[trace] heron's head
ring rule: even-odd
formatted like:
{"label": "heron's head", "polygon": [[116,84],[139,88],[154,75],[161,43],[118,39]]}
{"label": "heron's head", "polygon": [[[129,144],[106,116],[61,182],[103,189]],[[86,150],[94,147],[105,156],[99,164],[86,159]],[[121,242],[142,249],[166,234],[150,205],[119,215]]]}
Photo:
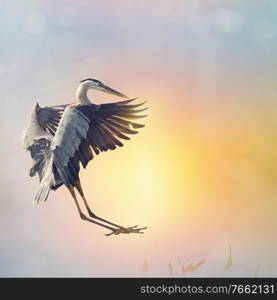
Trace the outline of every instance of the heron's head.
{"label": "heron's head", "polygon": [[128,98],[125,95],[107,86],[98,80],[89,78],[87,79],[85,79],[80,82],[80,87],[81,87],[89,89],[93,89],[101,91],[107,93],[117,96],[125,98]]}

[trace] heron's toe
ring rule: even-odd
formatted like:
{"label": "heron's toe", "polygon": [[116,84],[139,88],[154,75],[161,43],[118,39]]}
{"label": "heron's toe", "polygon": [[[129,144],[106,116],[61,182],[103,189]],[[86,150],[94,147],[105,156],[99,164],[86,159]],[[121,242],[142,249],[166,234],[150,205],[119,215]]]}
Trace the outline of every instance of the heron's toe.
{"label": "heron's toe", "polygon": [[141,231],[147,229],[147,227],[136,228],[139,226],[137,225],[129,227],[125,228],[121,228],[115,229],[110,233],[105,235],[108,236],[115,234],[115,235],[122,234],[138,233],[142,234],[145,232]]}

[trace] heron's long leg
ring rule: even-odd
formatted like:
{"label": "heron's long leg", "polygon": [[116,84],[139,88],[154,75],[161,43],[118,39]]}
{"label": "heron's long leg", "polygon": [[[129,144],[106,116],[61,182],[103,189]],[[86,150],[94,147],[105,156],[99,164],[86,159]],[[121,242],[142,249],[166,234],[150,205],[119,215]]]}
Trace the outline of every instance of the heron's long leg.
{"label": "heron's long leg", "polygon": [[83,200],[86,208],[90,217],[98,220],[111,225],[121,229],[126,229],[123,226],[113,223],[98,216],[94,214],[89,206],[85,197],[79,180],[75,184],[75,186]]}
{"label": "heron's long leg", "polygon": [[68,188],[74,200],[76,205],[81,218],[81,219],[95,224],[101,226],[110,230],[113,232],[117,229],[97,222],[93,220],[92,220],[85,215],[82,211],[79,204],[75,193],[74,188],[73,186],[72,186]]}

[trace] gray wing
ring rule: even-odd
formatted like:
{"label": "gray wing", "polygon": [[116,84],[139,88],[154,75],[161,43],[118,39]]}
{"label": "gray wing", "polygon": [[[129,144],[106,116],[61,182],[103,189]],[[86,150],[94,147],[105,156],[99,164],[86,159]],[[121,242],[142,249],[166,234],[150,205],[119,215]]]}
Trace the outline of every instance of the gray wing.
{"label": "gray wing", "polygon": [[[55,190],[63,184],[60,178],[55,166],[53,162],[53,154],[51,148],[52,138],[51,134],[34,140],[32,144],[29,146],[28,151],[30,152],[33,162],[33,164],[28,174],[32,177],[38,174],[39,182],[48,181],[49,185],[49,189]],[[34,202],[39,202],[38,200]]]}
{"label": "gray wing", "polygon": [[136,109],[141,106],[146,102],[135,104],[129,104],[137,99],[137,98],[113,103],[97,105],[92,104],[80,106],[76,108],[79,110],[89,118],[90,122],[90,127],[87,136],[88,141],[93,150],[97,155],[101,152],[116,149],[117,146],[122,147],[123,143],[119,139],[127,140],[131,139],[127,135],[138,133],[137,129],[144,127],[144,125],[133,122],[133,119],[137,119],[145,117],[147,115],[138,115],[136,114],[146,110],[148,108]]}
{"label": "gray wing", "polygon": [[[86,137],[89,127],[89,119],[81,112],[75,108],[67,107],[64,112],[61,119],[55,135],[53,139],[51,148],[53,155],[53,160],[57,171],[61,179],[66,186],[74,185],[79,178],[79,173],[80,169],[79,162],[83,160],[83,154],[89,160],[92,158],[88,155],[92,154],[89,146],[86,141]],[[86,144],[87,146],[84,153],[82,153],[82,144]]]}
{"label": "gray wing", "polygon": [[[53,137],[41,126],[38,117],[39,110],[40,108],[37,103],[32,107],[32,108],[26,129],[23,131],[22,140],[24,149],[30,152],[31,157],[33,161],[33,165],[29,172],[30,176],[34,176],[38,173],[40,181],[41,181],[47,160],[48,160],[51,153],[50,145]],[[43,114],[47,111],[43,108]]]}
{"label": "gray wing", "polygon": [[38,110],[37,115],[38,121],[43,129],[47,132],[54,136],[60,121],[62,115],[65,109],[68,104],[64,105],[61,105],[49,107],[42,107]]}
{"label": "gray wing", "polygon": [[146,109],[134,109],[144,103],[130,105],[129,103],[136,99],[130,100],[107,104],[99,105],[90,104],[86,105],[81,105],[74,108],[67,107],[64,112],[53,140],[51,148],[54,156],[54,164],[61,179],[66,186],[74,185],[78,179],[79,181],[80,161],[85,169],[89,162],[94,157],[93,152],[97,154],[103,151],[112,150],[123,145],[119,139],[130,139],[126,134],[134,134],[138,132],[130,128],[139,128],[144,126],[144,125],[131,122],[127,119],[134,119],[144,117],[135,114]]}
{"label": "gray wing", "polygon": [[51,142],[52,141],[46,138],[39,138],[41,139],[34,140],[32,144],[29,148],[30,153],[33,160],[33,165],[30,170],[29,175],[32,177],[36,175],[38,172],[39,180],[41,181],[44,175],[45,168],[46,164],[50,157],[51,153],[50,148]]}
{"label": "gray wing", "polygon": [[[33,176],[38,173],[40,180],[40,185],[34,200],[34,203],[39,203],[47,199],[51,189],[56,189],[63,184],[69,186],[73,181],[71,173],[69,168],[75,167],[79,168],[79,163],[75,165],[71,163],[72,157],[74,157],[74,153],[78,153],[77,149],[80,142],[80,139],[85,137],[87,129],[89,126],[87,118],[78,111],[76,111],[68,107],[64,112],[61,118],[54,137],[46,132],[45,136],[34,140],[32,144],[28,149],[31,153],[34,163],[34,164],[30,171],[30,175]],[[78,177],[79,171],[74,170],[73,175]],[[76,177],[74,177],[74,182],[76,182]]]}

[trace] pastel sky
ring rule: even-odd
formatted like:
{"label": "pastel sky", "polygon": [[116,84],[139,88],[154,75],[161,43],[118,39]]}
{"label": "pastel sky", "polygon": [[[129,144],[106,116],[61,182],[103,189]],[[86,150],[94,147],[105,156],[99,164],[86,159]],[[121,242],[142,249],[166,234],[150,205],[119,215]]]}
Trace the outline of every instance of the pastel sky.
{"label": "pastel sky", "polygon": [[[1,103],[0,118],[1,190],[0,213],[0,276],[44,276],[97,277],[170,276],[277,276],[277,162],[276,158],[277,136],[277,55],[277,3],[273,0],[170,0],[119,0],[115,1],[99,0],[47,0],[0,0],[0,88]],[[149,227],[144,235],[128,235],[105,237],[105,230],[81,221],[68,191],[63,187],[51,194],[47,202],[37,207],[31,205],[38,186],[38,180],[28,176],[31,160],[21,145],[21,133],[26,125],[32,105],[37,101],[43,106],[74,102],[75,91],[80,80],[88,77],[95,78],[129,96],[148,101],[149,114],[145,121],[146,126],[121,149],[100,154],[80,176],[89,202],[97,214],[124,225],[140,225]],[[119,99],[99,92],[90,92],[93,103],[113,102]],[[202,260],[206,262],[195,271],[182,274],[182,267]],[[226,270],[229,244],[232,248],[233,266]]]}

